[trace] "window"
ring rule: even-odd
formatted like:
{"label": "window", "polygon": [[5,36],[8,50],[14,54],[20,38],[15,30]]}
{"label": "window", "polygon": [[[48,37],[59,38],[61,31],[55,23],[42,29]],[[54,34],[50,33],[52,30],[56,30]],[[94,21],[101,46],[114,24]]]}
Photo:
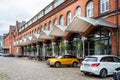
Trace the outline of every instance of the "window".
{"label": "window", "polygon": [[114,57],[114,61],[120,63],[120,59],[116,57]]}
{"label": "window", "polygon": [[64,25],[64,17],[62,15],[60,18],[60,25]]}
{"label": "window", "polygon": [[65,0],[55,0],[54,5],[54,7],[56,7],[63,3]]}
{"label": "window", "polygon": [[103,13],[109,11],[109,0],[101,0],[100,3],[100,12]]}
{"label": "window", "polygon": [[48,28],[47,24],[45,24],[44,29],[44,30],[48,30]]}
{"label": "window", "polygon": [[87,57],[87,59],[86,57],[84,61],[91,62],[97,62],[97,57]]}
{"label": "window", "polygon": [[75,11],[75,16],[81,16],[81,7],[77,7]]}
{"label": "window", "polygon": [[41,26],[42,31],[45,29],[43,28],[45,27]]}
{"label": "window", "polygon": [[38,18],[41,18],[44,14],[43,10],[42,12],[41,10],[38,14]]}
{"label": "window", "polygon": [[40,28],[38,26],[37,33],[40,33]]}
{"label": "window", "polygon": [[52,22],[50,22],[49,24],[49,28],[51,31],[52,27]]}
{"label": "window", "polygon": [[49,6],[45,8],[45,14],[46,14],[52,10],[52,5],[50,4]]}
{"label": "window", "polygon": [[71,12],[68,12],[67,17],[67,25],[69,25],[71,21],[72,17]]}
{"label": "window", "polygon": [[87,6],[87,17],[92,17],[93,15],[93,2],[92,1],[88,3]]}
{"label": "window", "polygon": [[54,22],[54,26],[58,24],[57,19],[55,19]]}
{"label": "window", "polygon": [[99,61],[104,62],[114,62],[114,61],[113,57],[104,57]]}

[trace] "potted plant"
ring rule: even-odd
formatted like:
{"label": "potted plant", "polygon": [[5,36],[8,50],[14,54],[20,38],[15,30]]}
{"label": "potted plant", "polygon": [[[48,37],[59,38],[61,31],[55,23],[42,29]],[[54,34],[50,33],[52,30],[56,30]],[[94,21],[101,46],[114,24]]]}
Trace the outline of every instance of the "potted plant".
{"label": "potted plant", "polygon": [[100,41],[96,42],[95,43],[95,54],[100,55],[98,54],[103,54],[105,52],[102,52],[106,49],[106,45],[105,44],[100,42]]}

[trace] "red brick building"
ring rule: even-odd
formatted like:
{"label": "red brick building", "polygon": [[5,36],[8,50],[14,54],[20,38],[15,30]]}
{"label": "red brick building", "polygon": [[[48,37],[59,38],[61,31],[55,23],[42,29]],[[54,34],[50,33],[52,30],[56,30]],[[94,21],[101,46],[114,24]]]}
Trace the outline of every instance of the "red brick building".
{"label": "red brick building", "polygon": [[[32,18],[30,20],[20,27],[16,27],[15,31],[16,35],[15,33],[13,37],[8,39],[14,42],[14,48],[10,47],[10,53],[16,54],[21,53],[27,55],[43,57],[48,56],[52,56],[65,54],[69,53],[75,55],[79,57],[83,57],[88,55],[99,54],[120,55],[120,45],[119,41],[120,37],[119,33],[120,19],[120,0],[55,0],[51,3]],[[10,33],[9,32],[9,37],[10,37]],[[5,43],[7,42],[6,40]]]}
{"label": "red brick building", "polygon": [[[17,54],[15,53],[16,49],[14,46],[14,42],[18,37],[18,27],[19,27],[24,24],[26,23],[24,22],[20,22],[16,21],[16,25],[15,26],[11,25],[9,27],[9,33],[4,36],[4,42],[3,40],[4,45],[3,43],[4,47],[3,45],[4,53],[9,53],[13,55]],[[20,52],[19,50],[18,52]]]}

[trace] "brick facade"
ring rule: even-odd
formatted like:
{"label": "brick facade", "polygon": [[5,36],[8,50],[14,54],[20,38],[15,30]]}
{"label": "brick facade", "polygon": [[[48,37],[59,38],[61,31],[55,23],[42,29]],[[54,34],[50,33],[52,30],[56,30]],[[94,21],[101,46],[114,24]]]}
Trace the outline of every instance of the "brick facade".
{"label": "brick facade", "polygon": [[[52,26],[54,27],[54,21],[56,18],[59,25],[60,23],[60,18],[62,14],[64,17],[64,25],[67,25],[67,13],[70,12],[71,12],[72,16],[72,20],[73,19],[75,15],[75,11],[77,7],[81,7],[81,14],[82,16],[86,16],[87,12],[86,14],[86,8],[87,4],[91,1],[93,2],[93,16],[94,14],[93,18],[97,19],[102,18],[107,21],[112,23],[115,24],[117,23],[116,20],[116,0],[109,0],[109,11],[108,11],[104,13],[100,13],[100,0],[64,0],[66,1],[62,3],[62,4],[57,7],[53,9],[42,17],[38,19],[26,28],[21,31],[19,31],[20,27],[19,30],[16,24],[16,28],[4,39],[4,45],[12,46],[10,48],[10,53],[14,54],[16,53],[20,53],[24,52],[22,50],[23,46],[27,46],[28,45],[24,45],[15,47],[13,46],[13,42],[23,38],[27,36],[32,34],[34,32],[38,33],[37,32],[39,28],[42,30],[43,26],[45,30],[45,24],[49,25],[50,22],[52,22]],[[110,32],[111,34],[110,39],[111,37],[112,47],[112,54],[116,54],[116,29],[111,28],[107,28]],[[118,26],[120,26],[120,5],[118,5],[118,13],[119,11],[118,16]],[[91,28],[87,30],[87,31],[83,34],[87,36],[93,29]],[[64,37],[64,38],[68,39],[69,37],[72,33],[70,33],[72,32],[68,33],[68,35]],[[14,32],[15,29],[15,34],[12,34],[12,32]],[[120,34],[119,37],[118,41],[120,40]],[[36,41],[36,43],[40,42],[41,41]],[[118,0],[118,3],[120,3],[120,0]],[[54,39],[51,41],[55,41],[55,37]],[[118,51],[120,52],[120,47]],[[52,2],[52,6],[54,7],[53,4]],[[119,45],[120,46],[120,42],[119,44],[118,42]]]}

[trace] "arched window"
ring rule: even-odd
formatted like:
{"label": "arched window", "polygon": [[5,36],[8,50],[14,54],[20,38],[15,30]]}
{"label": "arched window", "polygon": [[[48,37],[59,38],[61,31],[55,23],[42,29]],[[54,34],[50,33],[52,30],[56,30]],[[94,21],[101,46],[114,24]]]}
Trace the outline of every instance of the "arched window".
{"label": "arched window", "polygon": [[43,31],[44,30],[44,26],[41,26],[41,30]]}
{"label": "arched window", "polygon": [[32,34],[30,35],[33,35],[34,31],[35,30],[32,30]]}
{"label": "arched window", "polygon": [[40,28],[38,26],[37,33],[40,33]]}
{"label": "arched window", "polygon": [[109,0],[100,0],[100,12],[103,13],[109,11]]}
{"label": "arched window", "polygon": [[69,25],[72,19],[72,15],[71,12],[68,12],[67,15],[67,25]]}
{"label": "arched window", "polygon": [[52,26],[52,22],[50,20],[49,25],[49,26],[50,31],[53,27]]}
{"label": "arched window", "polygon": [[77,7],[75,11],[75,16],[81,16],[81,7]]}
{"label": "arched window", "polygon": [[45,24],[44,29],[44,30],[48,30],[48,28],[47,24]]}
{"label": "arched window", "polygon": [[54,26],[58,24],[58,22],[56,18],[54,21]]}
{"label": "arched window", "polygon": [[92,1],[88,3],[87,6],[87,17],[93,17],[93,2]]}
{"label": "arched window", "polygon": [[34,34],[38,33],[37,32],[37,30],[35,28]]}
{"label": "arched window", "polygon": [[64,16],[62,16],[64,15],[60,16],[60,25],[64,25]]}

